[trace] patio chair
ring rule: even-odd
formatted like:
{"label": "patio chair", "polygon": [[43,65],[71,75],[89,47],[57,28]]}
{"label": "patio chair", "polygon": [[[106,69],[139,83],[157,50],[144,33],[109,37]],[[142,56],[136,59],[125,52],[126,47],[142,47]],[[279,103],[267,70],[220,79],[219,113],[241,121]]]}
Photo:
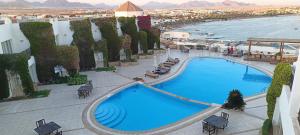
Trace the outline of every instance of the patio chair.
{"label": "patio chair", "polygon": [[151,72],[152,71],[146,71],[145,76],[146,78],[147,76],[155,79],[159,77],[159,75]]}
{"label": "patio chair", "polygon": [[223,129],[224,131],[225,127],[229,126],[228,125],[229,120],[228,122],[229,116],[229,114],[224,112],[221,112],[221,117],[225,119],[226,120],[226,124],[224,125],[222,129]]}
{"label": "patio chair", "polygon": [[206,122],[203,121],[202,124],[203,127],[202,132],[205,133],[203,132],[208,132],[209,135],[216,133],[216,128],[215,127],[210,125]]}
{"label": "patio chair", "polygon": [[36,121],[36,126],[39,127],[46,124],[45,119],[40,119],[42,120]]}
{"label": "patio chair", "polygon": [[62,135],[62,131],[58,131],[53,135]]}

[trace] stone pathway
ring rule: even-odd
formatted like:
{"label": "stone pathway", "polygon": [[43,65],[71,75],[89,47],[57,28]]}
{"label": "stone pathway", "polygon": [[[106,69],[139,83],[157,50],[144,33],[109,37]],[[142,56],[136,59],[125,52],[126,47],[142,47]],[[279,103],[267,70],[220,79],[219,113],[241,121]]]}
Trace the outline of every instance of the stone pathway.
{"label": "stone pathway", "polygon": [[[34,135],[33,129],[35,128],[35,121],[43,118],[48,122],[53,121],[61,125],[66,135],[96,135],[94,133],[85,128],[82,122],[82,113],[85,107],[94,100],[114,89],[122,85],[123,85],[133,81],[129,78],[142,77],[146,70],[153,70],[153,59],[146,59],[144,60],[139,60],[139,65],[119,68],[116,73],[108,72],[95,72],[93,71],[81,73],[88,75],[88,78],[93,81],[95,87],[91,96],[85,99],[78,99],[77,92],[78,86],[68,86],[64,84],[40,86],[39,89],[51,89],[50,97],[6,102],[0,103],[0,135]],[[245,112],[226,111],[230,114],[230,120],[229,127],[223,131],[219,131],[219,135],[227,135],[231,134],[238,135],[254,135],[258,133],[264,119],[267,117],[266,112],[266,103],[265,98],[260,98],[255,100],[248,102],[246,107]],[[168,135],[197,135],[202,134],[202,128],[201,121],[200,121],[193,124],[170,133]],[[182,60],[190,56],[215,56],[222,57],[222,55],[205,51],[192,50],[190,54],[185,54],[172,50],[171,55],[173,57],[178,57]],[[273,72],[275,66],[261,62],[247,62],[247,63],[260,66]],[[160,79],[167,78],[179,68],[179,65],[173,68],[171,74],[161,76]],[[164,53],[163,55],[159,55],[161,61],[165,60],[166,56]],[[156,80],[149,78],[145,78],[146,82],[152,82]],[[235,59],[234,60],[245,62],[241,59]],[[219,115],[220,111],[216,114]]]}

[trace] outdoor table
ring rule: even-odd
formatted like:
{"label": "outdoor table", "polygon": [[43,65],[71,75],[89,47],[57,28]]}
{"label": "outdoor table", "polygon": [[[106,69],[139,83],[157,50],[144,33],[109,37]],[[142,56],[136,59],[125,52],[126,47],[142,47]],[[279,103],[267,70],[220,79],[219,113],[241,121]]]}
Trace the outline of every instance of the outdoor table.
{"label": "outdoor table", "polygon": [[227,121],[223,118],[219,116],[213,115],[203,120],[206,122],[210,125],[211,125],[217,128],[217,129],[221,129],[222,128],[226,125]]}
{"label": "outdoor table", "polygon": [[35,128],[34,131],[40,135],[48,135],[61,128],[61,126],[60,126],[54,122],[49,122],[51,123],[48,123],[39,127]]}

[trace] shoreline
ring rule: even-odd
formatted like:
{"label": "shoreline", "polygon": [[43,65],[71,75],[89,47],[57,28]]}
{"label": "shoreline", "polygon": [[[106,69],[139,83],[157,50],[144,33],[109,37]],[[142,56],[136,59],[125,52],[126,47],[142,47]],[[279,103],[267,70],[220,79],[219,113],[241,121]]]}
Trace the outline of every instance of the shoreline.
{"label": "shoreline", "polygon": [[177,24],[173,24],[167,27],[171,27],[170,29],[166,29],[165,32],[173,31],[174,30],[185,27],[191,25],[207,23],[214,22],[228,21],[237,20],[248,19],[263,18],[276,17],[293,16],[300,16],[300,14],[285,14],[287,15],[282,15],[266,16],[267,15],[263,16],[264,15],[256,16],[250,16],[240,17],[225,19],[210,19],[202,20],[197,22],[189,23]]}

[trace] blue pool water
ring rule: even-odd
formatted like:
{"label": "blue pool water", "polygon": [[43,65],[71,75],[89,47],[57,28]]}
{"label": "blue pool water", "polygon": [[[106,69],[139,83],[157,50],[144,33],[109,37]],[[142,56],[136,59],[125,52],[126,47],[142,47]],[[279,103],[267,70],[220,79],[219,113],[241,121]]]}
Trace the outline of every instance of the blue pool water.
{"label": "blue pool water", "polygon": [[183,72],[175,78],[171,80],[155,85],[156,88],[163,90],[188,98],[200,101],[212,103],[216,103],[223,104],[226,100],[228,96],[229,91],[233,89],[239,89],[244,96],[252,96],[264,92],[271,82],[271,78],[264,73],[254,68],[250,67],[246,65],[235,63],[224,59],[210,58],[195,58],[190,60],[187,66]]}
{"label": "blue pool water", "polygon": [[[101,124],[109,128],[125,131],[141,131],[154,129],[174,123],[206,109],[209,106],[187,102],[155,91],[142,85],[138,84],[127,88],[112,96],[98,105],[94,113],[96,120]],[[181,74],[170,80],[154,86],[155,87],[187,98],[210,103],[217,103],[222,104],[226,99],[230,90],[235,89],[239,89],[244,96],[252,96],[263,92],[269,85],[272,79],[262,72],[247,66],[222,59],[206,58],[195,58],[190,60],[187,66]]]}
{"label": "blue pool water", "polygon": [[135,85],[125,89],[101,103],[96,109],[94,113],[97,121],[103,125],[107,127],[119,130],[128,131],[137,131],[148,130],[161,127],[175,122],[199,112],[204,109],[208,108],[208,106],[191,103],[176,99],[172,97],[164,95],[160,93],[154,91],[142,85]]}

